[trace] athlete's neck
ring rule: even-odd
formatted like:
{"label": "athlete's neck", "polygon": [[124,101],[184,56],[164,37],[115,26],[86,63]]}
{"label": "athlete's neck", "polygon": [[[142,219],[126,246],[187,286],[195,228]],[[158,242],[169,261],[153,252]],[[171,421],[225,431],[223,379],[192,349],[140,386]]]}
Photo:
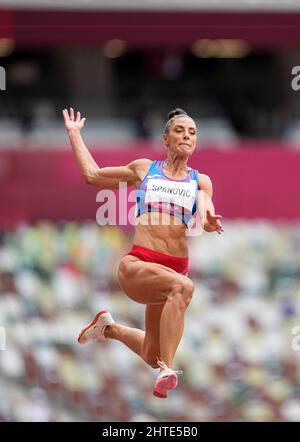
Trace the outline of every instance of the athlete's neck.
{"label": "athlete's neck", "polygon": [[188,158],[176,157],[177,156],[172,157],[169,153],[166,159],[163,163],[163,168],[171,174],[176,176],[185,173],[187,173],[189,169],[188,170],[187,162]]}

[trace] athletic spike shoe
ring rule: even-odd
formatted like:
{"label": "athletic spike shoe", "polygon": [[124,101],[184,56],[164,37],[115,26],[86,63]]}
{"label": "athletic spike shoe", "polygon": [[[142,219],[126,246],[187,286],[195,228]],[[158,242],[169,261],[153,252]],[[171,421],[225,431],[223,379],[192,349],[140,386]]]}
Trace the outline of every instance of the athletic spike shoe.
{"label": "athletic spike shoe", "polygon": [[104,333],[106,326],[111,325],[115,322],[110,314],[107,310],[103,310],[96,314],[92,322],[82,329],[77,339],[79,344],[84,344],[92,340],[97,339],[102,340],[102,341],[106,340]]}
{"label": "athletic spike shoe", "polygon": [[178,381],[177,374],[181,374],[184,372],[182,371],[176,371],[166,366],[166,364],[162,361],[157,361],[158,365],[163,369],[159,374],[155,383],[153,394],[155,396],[161,398],[167,398],[168,396],[168,390],[177,388]]}

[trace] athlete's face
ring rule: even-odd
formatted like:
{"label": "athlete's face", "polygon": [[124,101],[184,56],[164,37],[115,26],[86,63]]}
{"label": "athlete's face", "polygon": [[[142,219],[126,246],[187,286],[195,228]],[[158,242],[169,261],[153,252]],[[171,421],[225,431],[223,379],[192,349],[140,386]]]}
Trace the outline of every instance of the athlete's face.
{"label": "athlete's face", "polygon": [[173,120],[170,126],[168,132],[164,134],[163,138],[166,146],[173,152],[184,156],[188,155],[189,156],[194,152],[196,145],[196,141],[197,131],[195,123],[191,118],[187,117],[178,117]]}

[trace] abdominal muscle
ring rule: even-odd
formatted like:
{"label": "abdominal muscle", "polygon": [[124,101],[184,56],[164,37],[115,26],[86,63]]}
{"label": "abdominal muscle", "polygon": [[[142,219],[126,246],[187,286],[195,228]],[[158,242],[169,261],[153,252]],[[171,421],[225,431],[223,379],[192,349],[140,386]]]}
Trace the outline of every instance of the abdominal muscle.
{"label": "abdominal muscle", "polygon": [[182,257],[188,257],[188,247],[186,231],[186,226],[181,222],[179,218],[174,217],[165,213],[154,212],[152,213],[144,213],[137,218],[136,219],[136,228],[133,243],[136,245],[147,248],[173,256]]}

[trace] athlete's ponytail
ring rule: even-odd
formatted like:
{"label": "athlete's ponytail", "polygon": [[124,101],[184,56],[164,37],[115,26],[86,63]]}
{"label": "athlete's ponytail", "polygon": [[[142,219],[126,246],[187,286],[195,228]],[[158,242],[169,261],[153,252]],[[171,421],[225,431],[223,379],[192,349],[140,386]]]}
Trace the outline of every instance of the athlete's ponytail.
{"label": "athlete's ponytail", "polygon": [[180,108],[176,108],[176,109],[171,110],[168,115],[168,120],[169,120],[174,117],[177,116],[182,115],[183,117],[183,115],[187,116],[187,112],[184,110]]}
{"label": "athlete's ponytail", "polygon": [[175,108],[168,113],[168,120],[165,127],[164,133],[167,133],[169,130],[169,128],[175,117],[182,117],[184,116],[189,117],[189,116],[186,111],[180,108]]}

